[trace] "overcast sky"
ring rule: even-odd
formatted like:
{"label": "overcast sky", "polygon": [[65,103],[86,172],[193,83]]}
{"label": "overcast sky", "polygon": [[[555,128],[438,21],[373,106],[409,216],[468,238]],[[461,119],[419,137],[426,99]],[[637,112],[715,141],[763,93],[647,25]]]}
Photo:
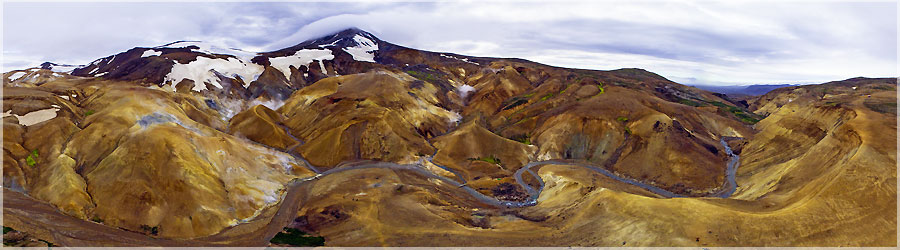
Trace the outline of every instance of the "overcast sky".
{"label": "overcast sky", "polygon": [[461,2],[437,3],[308,3],[304,2],[256,3],[49,3],[5,2],[3,6],[3,72],[34,66],[46,61],[81,65],[134,47],[156,46],[178,40],[204,40],[253,51],[275,50],[352,26],[369,31],[383,40],[413,48],[475,56],[516,57],[556,66],[604,70],[633,67],[646,69],[680,83],[729,85],[785,83],[817,83],[854,77],[897,77],[897,2],[811,2],[785,3],[665,2],[653,1],[636,3],[614,2],[591,3]]}

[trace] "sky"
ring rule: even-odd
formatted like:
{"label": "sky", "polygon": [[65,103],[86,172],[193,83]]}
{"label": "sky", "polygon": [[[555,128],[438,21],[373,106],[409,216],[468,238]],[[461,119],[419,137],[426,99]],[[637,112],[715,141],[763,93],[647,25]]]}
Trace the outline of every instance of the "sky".
{"label": "sky", "polygon": [[82,64],[136,47],[152,47],[179,40],[200,40],[251,51],[272,51],[351,27],[362,28],[385,41],[417,49],[475,56],[521,58],[554,66],[604,70],[623,68],[643,68],[683,84],[700,85],[743,85],[752,84],[819,83],[856,77],[898,77],[897,28],[897,2],[714,2],[704,1],[554,2],[472,2],[276,2],[209,2],[177,3],[99,2],[87,3],[65,2],[3,2],[2,71],[32,67],[46,61],[68,64]]}

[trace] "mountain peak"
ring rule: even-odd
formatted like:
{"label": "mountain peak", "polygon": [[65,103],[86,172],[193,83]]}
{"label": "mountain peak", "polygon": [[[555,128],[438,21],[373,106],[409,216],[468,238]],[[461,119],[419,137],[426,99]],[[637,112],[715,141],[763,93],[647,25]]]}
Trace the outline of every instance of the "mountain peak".
{"label": "mountain peak", "polygon": [[40,65],[41,70],[42,69],[46,69],[51,70],[55,72],[63,72],[68,73],[75,69],[79,67],[83,67],[85,65],[77,65],[61,64],[50,62],[45,62]]}
{"label": "mountain peak", "polygon": [[378,40],[378,38],[372,34],[364,30],[355,27],[351,27],[334,33],[329,35],[323,36],[315,39],[311,39],[304,42],[308,42],[320,40],[328,40],[351,39],[357,36],[361,36],[367,38],[367,39]]}
{"label": "mountain peak", "polygon": [[327,35],[304,41],[296,45],[273,52],[294,51],[301,49],[322,49],[332,47],[341,48],[362,47],[366,47],[370,49],[377,49],[378,45],[384,42],[372,34],[359,28],[352,27]]}

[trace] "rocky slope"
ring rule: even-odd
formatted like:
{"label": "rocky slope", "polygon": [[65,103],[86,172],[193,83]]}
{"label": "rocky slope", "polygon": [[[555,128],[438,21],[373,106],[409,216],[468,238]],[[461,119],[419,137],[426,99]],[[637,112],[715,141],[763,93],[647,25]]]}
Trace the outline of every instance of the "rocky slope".
{"label": "rocky slope", "polygon": [[[225,245],[266,242],[282,227],[293,227],[326,237],[326,244],[350,246],[527,245],[649,246],[796,245],[890,245],[896,243],[896,216],[892,213],[864,213],[895,208],[896,120],[895,79],[855,79],[818,85],[782,88],[740,104],[722,95],[684,86],[642,69],[601,71],[558,68],[518,59],[482,58],[417,50],[382,41],[368,32],[352,28],[277,51],[254,53],[189,40],[151,48],[136,48],[75,68],[70,73],[38,68],[4,73],[3,191],[28,194],[9,201],[18,207],[3,210],[11,227],[48,240],[74,246],[131,245]],[[61,213],[81,220],[65,220],[66,228],[91,228],[97,235],[122,234],[122,238],[87,241],[37,220],[21,219],[30,199],[46,202]],[[732,150],[741,157],[736,175],[727,175]],[[727,193],[727,182],[736,177],[737,190],[725,198],[703,198]],[[541,164],[520,175],[526,165],[548,160],[582,165]],[[666,200],[657,189],[680,198]]]}
{"label": "rocky slope", "polygon": [[[568,166],[546,166],[537,171],[546,184],[536,206],[514,210],[485,207],[477,202],[447,198],[448,194],[464,196],[456,188],[426,184],[420,177],[406,173],[376,171],[358,172],[356,176],[328,176],[316,185],[331,191],[351,195],[361,191],[353,198],[335,199],[310,192],[310,198],[297,214],[309,222],[308,228],[322,234],[335,245],[369,246],[378,245],[433,246],[439,245],[472,246],[731,246],[890,246],[896,245],[896,112],[878,107],[895,106],[895,79],[852,79],[838,84],[855,83],[858,91],[821,99],[806,99],[783,106],[756,125],[756,134],[750,139],[731,141],[735,149],[741,151],[741,166],[738,170],[738,191],[728,199],[708,198],[658,199],[584,168]],[[360,180],[351,187],[335,183],[345,178]],[[798,87],[807,91],[830,84]],[[373,187],[371,183],[392,183],[381,187]],[[832,105],[833,97],[846,101]],[[784,98],[775,92],[773,99]]]}

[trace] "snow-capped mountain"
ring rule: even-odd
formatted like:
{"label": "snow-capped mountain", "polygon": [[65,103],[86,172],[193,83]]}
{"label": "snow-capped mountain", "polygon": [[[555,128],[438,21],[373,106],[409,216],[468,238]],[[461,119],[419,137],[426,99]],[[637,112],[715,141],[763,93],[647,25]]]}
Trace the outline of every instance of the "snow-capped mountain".
{"label": "snow-capped mountain", "polygon": [[[599,233],[570,225],[581,223],[591,228],[617,228],[626,220],[663,230],[640,230],[639,239],[625,237],[630,245],[683,244],[735,245],[734,239],[764,239],[745,242],[754,245],[781,245],[790,243],[863,245],[884,237],[883,245],[894,244],[893,214],[868,212],[895,209],[896,154],[896,78],[856,78],[822,84],[782,88],[741,103],[722,95],[678,84],[645,69],[593,70],[556,67],[519,59],[482,58],[418,50],[387,43],[364,31],[350,29],[275,51],[256,53],[205,42],[181,41],[154,47],[140,47],[106,57],[64,74],[66,65],[53,64],[3,73],[3,172],[5,228],[50,237],[46,242],[68,246],[281,246],[277,235],[287,229],[310,230],[337,245],[444,245],[456,242],[519,245],[525,231],[551,235],[539,239],[543,245],[625,244],[625,240],[596,238]],[[845,227],[874,237],[809,230],[847,220]],[[434,242],[433,229],[418,235],[417,227],[447,230],[445,242]],[[736,230],[734,224],[761,223],[771,226]],[[844,211],[832,217],[810,216],[810,212]],[[414,229],[399,221],[415,221]],[[405,213],[371,213],[398,210]]]}
{"label": "snow-capped mountain", "polygon": [[199,92],[205,91],[234,92],[245,98],[254,98],[263,94],[285,98],[293,90],[326,77],[361,72],[353,69],[371,68],[361,65],[378,62],[379,47],[392,47],[368,32],[353,28],[320,38],[306,41],[292,47],[270,52],[256,53],[234,48],[230,48],[200,41],[179,41],[151,48],[138,47],[121,53],[96,60],[87,65],[73,69],[72,76],[101,77],[119,80],[134,80],[156,85]]}
{"label": "snow-capped mountain", "polygon": [[[412,49],[385,42],[368,32],[355,28],[350,28],[333,34],[305,41],[290,47],[268,52],[254,52],[203,41],[178,41],[154,47],[137,47],[120,53],[97,59],[85,65],[66,65],[47,62],[41,68],[80,77],[99,77],[112,80],[130,81],[147,86],[153,85],[174,91],[207,93],[244,99],[254,99],[262,96],[268,99],[285,99],[294,91],[324,78],[366,72],[374,68],[392,67],[407,70],[425,70],[429,68],[419,66],[432,62],[457,65],[480,66],[479,62],[486,62],[493,59],[469,57],[455,54],[430,52]],[[460,86],[444,86],[451,90]]]}
{"label": "snow-capped mountain", "polygon": [[72,66],[60,65],[47,62],[43,64],[43,67],[35,67],[22,70],[14,70],[3,74],[4,83],[9,83],[9,86],[18,87],[27,87],[36,86],[48,82],[63,78],[74,78],[66,72],[71,70]]}
{"label": "snow-capped mountain", "polygon": [[86,66],[84,65],[77,65],[59,64],[51,62],[46,62],[42,64],[41,65],[41,69],[47,69],[53,71],[53,72],[70,73],[75,69]]}

